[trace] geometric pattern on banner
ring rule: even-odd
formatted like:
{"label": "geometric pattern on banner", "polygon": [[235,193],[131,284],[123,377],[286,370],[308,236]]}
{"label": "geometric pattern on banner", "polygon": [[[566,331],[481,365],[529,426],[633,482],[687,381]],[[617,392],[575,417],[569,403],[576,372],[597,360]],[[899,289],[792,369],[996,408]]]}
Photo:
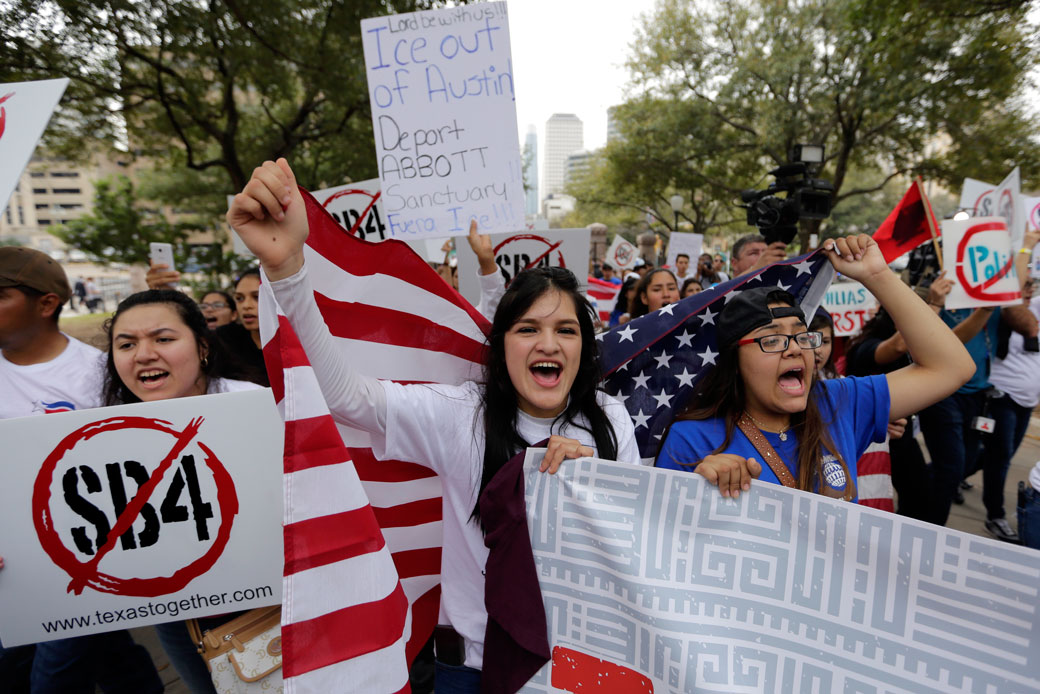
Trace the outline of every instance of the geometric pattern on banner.
{"label": "geometric pattern on banner", "polygon": [[592,660],[602,677],[619,672],[652,681],[642,692],[856,692],[861,693],[1040,692],[1040,552],[792,489],[756,482],[735,501],[724,498],[699,475],[588,459],[569,462],[555,475],[538,474],[529,461],[525,477],[529,528],[554,652],[572,652],[567,669],[546,665],[521,691],[527,693],[566,691],[583,659]]}

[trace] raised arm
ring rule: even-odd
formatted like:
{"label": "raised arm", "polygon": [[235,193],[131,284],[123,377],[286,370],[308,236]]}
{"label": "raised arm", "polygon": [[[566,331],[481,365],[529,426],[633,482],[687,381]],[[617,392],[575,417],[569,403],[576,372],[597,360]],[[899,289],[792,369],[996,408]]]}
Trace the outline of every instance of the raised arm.
{"label": "raised arm", "polygon": [[331,413],[338,422],[377,434],[385,433],[387,403],[385,393],[378,380],[356,371],[343,359],[316,306],[304,263],[304,245],[309,232],[304,202],[292,172],[284,158],[275,163],[268,161],[254,171],[243,192],[236,196],[226,218],[250,250],[257,256],[281,306],[304,348]]}
{"label": "raised arm", "polygon": [[890,420],[906,417],[952,394],[974,374],[975,364],[961,342],[930,307],[889,269],[876,243],[867,235],[837,239],[827,243],[830,259],[836,270],[860,282],[875,295],[891,316],[915,363],[888,374],[887,379],[890,395]]}

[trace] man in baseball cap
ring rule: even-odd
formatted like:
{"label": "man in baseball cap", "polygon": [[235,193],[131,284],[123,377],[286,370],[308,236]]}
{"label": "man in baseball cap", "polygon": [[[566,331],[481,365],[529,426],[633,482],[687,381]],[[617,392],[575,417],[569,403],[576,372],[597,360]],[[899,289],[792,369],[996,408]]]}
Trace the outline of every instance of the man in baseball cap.
{"label": "man in baseball cap", "polygon": [[71,291],[67,277],[62,267],[54,260],[46,254],[26,247],[9,246],[0,248],[0,288],[10,287],[20,289],[25,294],[38,298],[53,294],[55,298],[47,302],[48,311],[52,308],[51,318],[56,323],[63,304],[69,300]]}

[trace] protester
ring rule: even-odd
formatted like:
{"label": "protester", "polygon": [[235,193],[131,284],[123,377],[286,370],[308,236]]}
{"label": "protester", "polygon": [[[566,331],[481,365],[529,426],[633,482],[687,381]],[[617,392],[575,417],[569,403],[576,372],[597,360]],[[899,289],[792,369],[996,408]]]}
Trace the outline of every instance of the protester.
{"label": "protester", "polygon": [[679,300],[678,284],[674,274],[669,270],[662,268],[648,273],[636,286],[634,298],[629,308],[630,319],[634,319],[673,303]]}
{"label": "protester", "polygon": [[105,310],[103,296],[98,285],[93,277],[88,277],[85,286],[87,308],[91,314],[98,310],[102,312]]}
{"label": "protester", "polygon": [[767,246],[765,238],[759,234],[749,234],[737,240],[733,246],[731,258],[731,277],[736,277],[786,259],[786,245],[781,242],[775,242]]}
{"label": "protester", "polygon": [[695,276],[701,284],[703,289],[707,289],[712,286],[727,281],[729,278],[726,274],[715,269],[714,262],[711,255],[707,253],[702,253],[699,258]]}
{"label": "protester", "polygon": [[699,280],[695,277],[690,277],[684,281],[680,290],[680,298],[683,299],[698,293],[703,290]]}
{"label": "protester", "polygon": [[[106,326],[108,348],[103,389],[103,405],[113,405],[154,401],[216,393],[252,390],[261,387],[253,383],[223,378],[228,362],[220,341],[215,339],[200,308],[187,296],[175,289],[139,291],[123,300]],[[183,621],[155,625],[160,642],[178,673],[194,694],[216,694],[207,665],[198,653]],[[199,619],[204,632],[230,620],[234,615]]]}
{"label": "protester", "polygon": [[[1025,436],[1033,411],[1040,403],[1040,346],[1037,339],[1037,323],[1040,318],[1040,296],[1026,301],[1026,306],[1008,308],[1003,311],[1003,320],[998,330],[998,342],[990,376],[990,383],[1000,391],[1001,395],[987,399],[989,417],[994,420],[994,430],[983,439],[983,500],[987,514],[985,528],[997,539],[1017,543],[1020,537],[1007,521],[1004,505],[1004,487],[1011,460]],[[1027,310],[1024,334],[1014,332],[1006,319],[1014,316],[1018,309]],[[1026,289],[1031,293],[1031,282],[1026,282]]]}
{"label": "protester", "polygon": [[618,292],[614,308],[611,314],[608,327],[611,328],[627,323],[631,317],[629,310],[635,300],[636,288],[639,282],[638,276],[626,278]]}
{"label": "protester", "polygon": [[970,377],[973,363],[962,345],[919,297],[889,270],[875,242],[866,235],[827,242],[830,261],[837,271],[864,284],[891,313],[915,356],[916,363],[889,375],[813,382],[814,350],[821,345],[821,333],[808,331],[805,319],[792,296],[771,286],[744,290],[727,303],[716,319],[718,362],[702,381],[694,400],[672,425],[657,459],[657,466],[699,471],[727,497],[750,488],[750,476],[848,500],[855,500],[856,461],[872,441],[883,441],[890,418],[899,419],[949,394]]}
{"label": "protester", "polygon": [[[0,247],[0,394],[0,418],[12,418],[96,407],[101,404],[101,352],[62,333],[57,326],[61,308],[71,295],[67,278],[61,266],[44,253],[21,247]],[[105,633],[53,640],[37,644],[31,660],[31,693],[36,694],[94,694],[96,684],[107,694],[162,693],[163,685],[147,651],[135,642],[125,629]],[[15,660],[28,663],[31,646],[6,651],[0,645],[0,671],[6,672],[2,687],[18,687],[21,675],[8,672],[8,663]]]}
{"label": "protester", "polygon": [[[372,433],[377,458],[416,462],[438,471],[443,484],[443,543],[441,613],[459,636],[442,631],[438,638],[437,691],[479,692],[487,612],[484,605],[484,567],[488,553],[481,530],[477,499],[492,477],[509,459],[529,445],[548,438],[548,450],[540,469],[554,473],[565,458],[592,455],[634,463],[639,461],[632,422],[622,404],[597,390],[599,370],[591,313],[571,272],[558,268],[538,268],[518,273],[502,298],[492,324],[484,382],[459,385],[401,385],[367,376],[363,367],[337,358],[326,326],[314,301],[302,252],[308,229],[304,202],[285,159],[258,167],[243,192],[236,196],[227,217],[230,224],[261,261],[276,296],[307,353],[333,417],[340,422]],[[444,662],[453,650],[459,652],[456,661]]]}
{"label": "protester", "polygon": [[821,336],[821,345],[814,350],[814,361],[817,377],[823,380],[836,378],[840,376],[834,368],[833,357],[834,325],[829,312],[821,306],[817,311],[809,325],[809,332],[819,332]]}
{"label": "protester", "polygon": [[234,300],[229,293],[222,290],[212,290],[203,295],[199,307],[206,319],[207,324],[210,330],[214,330],[237,320],[237,308]]}
{"label": "protester", "polygon": [[[82,278],[83,277],[77,277],[74,284],[73,293],[74,297],[79,300],[79,311],[86,307],[86,286]],[[73,304],[72,300],[70,298],[70,308],[75,310],[76,308]]]}
{"label": "protester", "polygon": [[613,266],[605,262],[602,265],[602,279],[615,285],[622,285],[622,280],[616,276]]}
{"label": "protester", "polygon": [[1018,531],[1022,544],[1028,547],[1040,550],[1040,461],[1029,472],[1028,483],[1024,481],[1019,481],[1018,506]]}
{"label": "protester", "polygon": [[721,273],[725,272],[726,268],[726,262],[724,257],[720,253],[716,253],[714,257],[714,268],[717,272]]}
{"label": "protester", "polygon": [[675,266],[675,270],[674,275],[678,281],[684,281],[689,277],[695,276],[695,272],[691,271],[690,266],[690,259],[688,254],[684,253],[680,253],[676,255]]}

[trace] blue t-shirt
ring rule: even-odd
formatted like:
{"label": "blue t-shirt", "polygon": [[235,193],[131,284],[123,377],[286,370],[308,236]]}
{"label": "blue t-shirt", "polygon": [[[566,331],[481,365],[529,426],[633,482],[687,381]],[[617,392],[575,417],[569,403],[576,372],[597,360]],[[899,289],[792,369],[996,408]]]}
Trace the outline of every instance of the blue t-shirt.
{"label": "blue t-shirt", "polygon": [[[818,406],[831,438],[845,462],[854,480],[857,474],[856,462],[872,442],[882,442],[886,438],[890,407],[889,390],[885,374],[866,377],[852,377],[821,381],[816,385]],[[673,424],[657,458],[656,467],[693,471],[694,464],[713,452],[725,441],[725,422],[721,417],[705,420],[682,420]],[[722,452],[755,459],[763,465],[760,480],[780,485],[779,480],[751,442],[739,428],[735,428],[730,445]],[[781,441],[778,434],[762,432],[797,480],[797,437],[789,433],[786,441]],[[833,456],[825,453],[823,467],[825,476],[832,468]],[[845,485],[839,484],[834,487],[842,491]]]}
{"label": "blue t-shirt", "polygon": [[[989,378],[991,360],[994,354],[998,341],[998,331],[1000,319],[1000,307],[994,310],[984,326],[975,336],[965,343],[965,347],[973,359],[976,365],[976,370],[971,379],[956,392],[963,394],[969,394],[981,391],[990,387]],[[947,310],[943,309],[939,314],[946,324],[952,329],[969,317],[974,309],[965,309]]]}

